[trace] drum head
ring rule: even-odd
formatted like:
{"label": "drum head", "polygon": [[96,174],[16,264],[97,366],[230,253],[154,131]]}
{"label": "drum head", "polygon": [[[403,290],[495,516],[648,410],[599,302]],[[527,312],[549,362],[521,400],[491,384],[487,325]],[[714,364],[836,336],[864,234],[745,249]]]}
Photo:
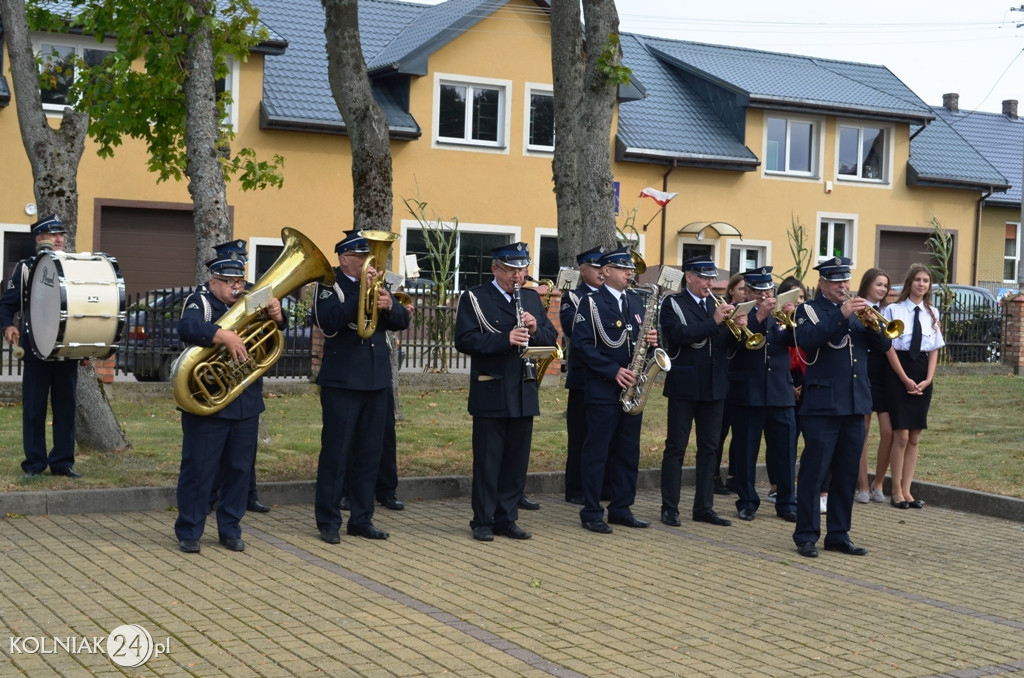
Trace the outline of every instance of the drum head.
{"label": "drum head", "polygon": [[28,308],[26,315],[26,326],[28,330],[30,344],[39,359],[50,357],[62,332],[64,319],[62,311],[65,307],[63,296],[65,292],[60,280],[63,275],[63,270],[59,259],[51,252],[40,254],[34,263],[29,282]]}

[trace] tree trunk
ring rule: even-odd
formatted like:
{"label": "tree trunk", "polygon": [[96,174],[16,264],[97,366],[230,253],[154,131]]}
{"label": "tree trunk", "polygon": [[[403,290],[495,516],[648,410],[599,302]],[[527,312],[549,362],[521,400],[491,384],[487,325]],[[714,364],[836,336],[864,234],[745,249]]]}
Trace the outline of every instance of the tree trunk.
{"label": "tree trunk", "polygon": [[[7,45],[21,136],[33,172],[34,194],[40,215],[57,214],[67,228],[65,251],[75,252],[78,208],[77,171],[84,149],[88,120],[85,115],[66,107],[60,126],[55,131],[47,122],[40,98],[37,69],[31,44],[23,0],[0,0],[0,13]],[[115,417],[105,393],[100,386],[92,366],[80,370],[76,402],[76,440],[81,446],[102,451],[121,451],[130,445]]]}
{"label": "tree trunk", "polygon": [[357,0],[323,0],[326,16],[325,33],[328,56],[328,69],[330,86],[350,139],[352,158],[353,202],[354,208],[353,229],[391,230],[393,212],[392,173],[389,132],[386,117],[374,99],[366,70],[359,33]]}
{"label": "tree trunk", "polygon": [[[618,34],[618,19],[613,0],[583,0],[583,11],[586,21],[586,54],[583,49],[579,5],[574,2],[555,2],[551,9],[552,59],[556,135],[553,168],[558,215],[559,265],[573,265],[577,253],[598,245],[615,247],[614,191],[611,170],[611,125],[618,87],[598,65],[603,54],[608,66],[617,67],[621,62],[621,50],[616,43],[613,50],[609,39]],[[613,54],[609,61],[605,50]]]}
{"label": "tree trunk", "polygon": [[[209,278],[205,263],[214,256],[213,246],[229,240],[232,236],[232,226],[230,222],[224,174],[219,158],[218,143],[220,136],[220,123],[216,98],[212,41],[212,32],[209,21],[198,21],[189,39],[184,57],[185,77],[183,88],[186,111],[186,129],[185,133],[186,161],[185,173],[189,181],[188,189],[193,201],[193,214],[196,239],[195,284],[200,284]],[[210,16],[211,6],[209,0],[188,0],[197,17],[205,18]]]}

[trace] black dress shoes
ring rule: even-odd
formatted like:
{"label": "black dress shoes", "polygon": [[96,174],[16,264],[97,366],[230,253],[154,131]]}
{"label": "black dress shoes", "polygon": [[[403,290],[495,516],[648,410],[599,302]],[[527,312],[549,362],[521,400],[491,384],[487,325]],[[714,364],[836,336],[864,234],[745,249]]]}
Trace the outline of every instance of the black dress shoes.
{"label": "black dress shoes", "polygon": [[907,503],[910,508],[917,509],[921,509],[925,506],[925,502],[922,500],[914,500]]}
{"label": "black dress shoes", "polygon": [[566,498],[566,502],[577,505],[581,505],[581,506],[585,504],[585,499],[581,496],[577,495],[575,496],[571,496]]}
{"label": "black dress shoes", "polygon": [[531,500],[527,497],[525,495],[521,495],[518,501],[518,508],[526,510],[540,510],[540,504]]}
{"label": "black dress shoes", "polygon": [[856,546],[851,542],[847,541],[834,544],[826,543],[825,548],[826,551],[836,551],[850,555],[859,556],[866,555],[868,552],[866,548]]}
{"label": "black dress shoes", "polygon": [[404,503],[397,499],[396,495],[390,495],[378,499],[378,501],[381,505],[390,510],[397,511],[404,510],[405,506]]}
{"label": "black dress shoes", "polygon": [[810,542],[806,542],[798,545],[798,552],[801,556],[813,558],[818,556],[818,551],[814,543]]}
{"label": "black dress shoes", "polygon": [[478,526],[472,528],[472,538],[478,541],[488,542],[493,541],[494,537],[492,528],[488,526]]}
{"label": "black dress shoes", "polygon": [[244,551],[245,547],[242,539],[237,537],[220,537],[219,540],[220,544],[231,551],[240,552]]}
{"label": "black dress shoes", "polygon": [[797,515],[795,511],[785,511],[787,512],[777,513],[778,517],[788,522],[793,522],[795,523],[797,519]]}
{"label": "black dress shoes", "polygon": [[705,513],[699,514],[693,516],[693,521],[700,522],[704,522],[719,526],[729,526],[732,524],[730,520],[724,519],[712,510]]}
{"label": "black dress shoes", "polygon": [[263,513],[268,513],[271,509],[257,500],[252,501],[248,502],[247,509],[248,512]]}
{"label": "black dress shoes", "polygon": [[727,486],[723,483],[720,477],[716,477],[714,480],[714,486],[713,493],[719,495],[728,495],[732,493]]}
{"label": "black dress shoes", "polygon": [[339,503],[339,510],[344,511],[350,511],[350,505],[349,498],[343,495]]}
{"label": "black dress shoes", "polygon": [[910,503],[906,501],[897,502],[893,499],[889,499],[892,506],[898,509],[910,509]]}
{"label": "black dress shoes", "polygon": [[319,531],[321,540],[329,544],[339,544],[341,540],[340,539],[339,530],[324,528]]}
{"label": "black dress shoes", "polygon": [[379,529],[371,524],[360,526],[354,526],[350,523],[347,527],[347,534],[377,540],[385,540],[389,538],[389,533]]}
{"label": "black dress shoes", "polygon": [[189,540],[183,539],[179,541],[179,550],[186,553],[200,553],[200,544],[198,540]]}
{"label": "black dress shoes", "polygon": [[667,525],[677,527],[681,526],[681,521],[677,512],[666,510],[661,513],[661,522]]}
{"label": "black dress shoes", "polygon": [[512,539],[521,540],[531,539],[532,534],[519,528],[515,522],[510,522],[506,524],[495,526],[492,530],[493,534],[505,536]]}
{"label": "black dress shoes", "polygon": [[755,511],[748,509],[742,509],[738,511],[738,516],[741,520],[748,521],[753,521],[755,518]]}
{"label": "black dress shoes", "polygon": [[51,469],[50,473],[54,476],[62,476],[75,479],[82,477],[82,474],[78,473],[71,467],[60,469]]}
{"label": "black dress shoes", "polygon": [[626,516],[609,517],[607,522],[612,524],[621,525],[633,528],[646,528],[650,527],[651,522],[636,518],[634,515],[630,514]]}
{"label": "black dress shoes", "polygon": [[608,534],[613,532],[612,528],[603,520],[597,520],[595,521],[583,521],[582,525],[586,530],[597,533]]}

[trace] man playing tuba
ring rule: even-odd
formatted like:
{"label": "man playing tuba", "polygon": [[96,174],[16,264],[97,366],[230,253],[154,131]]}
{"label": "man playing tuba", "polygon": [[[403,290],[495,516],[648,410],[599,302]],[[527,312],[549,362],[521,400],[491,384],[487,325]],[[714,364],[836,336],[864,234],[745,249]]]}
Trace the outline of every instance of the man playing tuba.
{"label": "man playing tuba", "polygon": [[[313,309],[315,322],[325,335],[322,364],[318,377],[323,420],[315,499],[315,517],[321,540],[330,544],[340,543],[341,514],[339,506],[347,483],[351,513],[347,534],[373,539],[387,539],[388,533],[373,526],[374,495],[384,437],[387,403],[392,382],[390,352],[385,330],[398,331],[406,329],[410,321],[409,313],[383,285],[374,285],[373,281],[382,275],[386,254],[379,254],[366,266],[371,255],[370,242],[361,230],[350,230],[335,247],[339,262],[334,286],[317,285]],[[376,311],[368,321],[365,310],[368,302]],[[361,288],[373,299],[362,299]]]}
{"label": "man playing tuba", "polygon": [[[220,483],[217,510],[218,535],[221,544],[232,551],[244,551],[240,523],[247,509],[250,479],[256,454],[259,416],[264,409],[261,378],[251,384],[224,408],[212,414],[201,415],[182,410],[182,457],[177,489],[178,517],[174,526],[180,550],[187,553],[198,553],[208,511],[211,491],[218,477]],[[248,359],[246,343],[234,330],[216,325],[217,321],[241,298],[246,286],[244,268],[247,260],[245,242],[237,240],[215,246],[216,257],[206,264],[212,276],[186,299],[177,328],[181,342],[206,347],[223,346],[230,360],[240,363]],[[286,325],[279,299],[271,298],[266,305],[266,314],[282,328]]]}

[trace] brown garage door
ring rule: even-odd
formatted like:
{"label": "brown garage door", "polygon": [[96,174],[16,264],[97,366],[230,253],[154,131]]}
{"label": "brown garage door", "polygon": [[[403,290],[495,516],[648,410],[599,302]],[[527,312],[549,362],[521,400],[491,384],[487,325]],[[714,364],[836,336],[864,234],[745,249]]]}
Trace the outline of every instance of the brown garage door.
{"label": "brown garage door", "polygon": [[[925,242],[930,235],[930,231],[911,232],[880,231],[879,238],[878,266],[889,274],[891,284],[901,284],[904,277],[912,264],[919,263],[930,265],[937,263],[937,259],[926,246]],[[953,234],[955,248],[957,234]]]}
{"label": "brown garage door", "polygon": [[99,250],[116,257],[129,295],[159,288],[193,285],[195,238],[191,210],[155,209],[131,207],[103,206],[101,210]]}

